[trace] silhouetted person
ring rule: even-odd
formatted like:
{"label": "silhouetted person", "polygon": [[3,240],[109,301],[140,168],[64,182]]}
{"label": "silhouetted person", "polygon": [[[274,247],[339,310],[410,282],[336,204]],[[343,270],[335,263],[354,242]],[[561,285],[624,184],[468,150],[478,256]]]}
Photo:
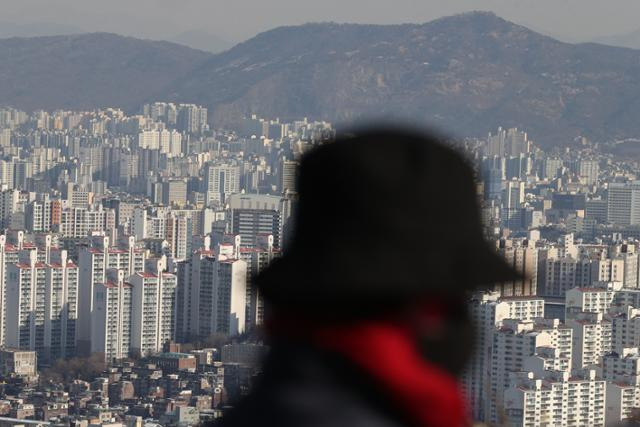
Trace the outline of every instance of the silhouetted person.
{"label": "silhouetted person", "polygon": [[265,363],[262,376],[249,396],[223,418],[222,426],[327,427],[460,426],[469,424],[467,408],[457,378],[471,354],[473,331],[466,304],[468,293],[495,282],[513,280],[517,276],[483,240],[472,170],[456,152],[429,136],[390,129],[370,129],[318,146],[302,157],[298,180],[299,199],[294,219],[294,233],[285,253],[255,279],[269,309],[265,325],[272,350]]}

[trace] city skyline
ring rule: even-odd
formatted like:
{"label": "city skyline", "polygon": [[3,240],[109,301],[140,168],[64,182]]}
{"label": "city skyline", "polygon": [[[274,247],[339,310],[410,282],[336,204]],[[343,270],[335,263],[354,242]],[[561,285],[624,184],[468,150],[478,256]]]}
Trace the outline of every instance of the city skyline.
{"label": "city skyline", "polygon": [[[288,122],[254,116],[241,118],[234,129],[210,127],[207,107],[156,101],[142,106],[131,116],[116,108],[87,111],[26,112],[0,107],[0,284],[0,356],[9,361],[0,375],[49,394],[44,404],[27,392],[27,404],[10,401],[0,412],[13,417],[67,422],[93,419],[96,411],[71,405],[79,399],[88,399],[116,423],[134,425],[144,416],[167,426],[188,425],[224,415],[251,387],[251,378],[261,370],[258,362],[267,349],[257,331],[265,320],[264,298],[252,281],[270,262],[286,253],[297,194],[296,169],[304,154],[336,136],[332,124],[310,118]],[[486,136],[454,142],[475,168],[485,236],[509,266],[527,275],[473,295],[469,309],[477,325],[476,351],[461,378],[475,420],[493,423],[505,418],[514,426],[533,425],[552,418],[555,425],[606,425],[630,417],[640,401],[640,207],[640,174],[635,160],[612,154],[616,145],[584,140],[573,150],[543,149],[519,128],[497,128]],[[93,389],[77,386],[79,378],[90,378]],[[151,383],[168,394],[161,396],[144,384]],[[73,369],[74,363],[87,364],[83,374]],[[445,185],[450,177],[443,173],[435,185]],[[70,390],[67,394],[51,391],[56,386]],[[551,388],[553,399],[538,392]],[[182,386],[165,385],[177,377]],[[557,398],[569,392],[566,402]]]}
{"label": "city skyline", "polygon": [[[0,313],[0,422],[3,426],[118,427],[405,425],[440,427],[471,425],[605,427],[640,419],[640,120],[640,28],[635,50],[594,43],[564,43],[544,35],[576,42],[636,31],[638,0],[428,0],[314,2],[238,0],[232,4],[205,0],[57,0],[0,0]],[[11,33],[26,34],[112,32],[51,37],[3,38]],[[212,53],[250,37],[254,38],[217,55]]]}

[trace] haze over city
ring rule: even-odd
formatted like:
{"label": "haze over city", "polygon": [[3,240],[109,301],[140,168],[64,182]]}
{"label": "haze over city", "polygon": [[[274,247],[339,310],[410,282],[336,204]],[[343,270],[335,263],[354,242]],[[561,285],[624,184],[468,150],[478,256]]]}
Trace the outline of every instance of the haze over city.
{"label": "haze over city", "polygon": [[0,0],[0,423],[0,427],[308,427],[633,426],[640,417],[640,28],[640,1],[550,0],[247,1],[165,0]]}
{"label": "haze over city", "polygon": [[[422,23],[444,16],[475,10],[492,11],[504,18],[568,41],[588,41],[602,37],[624,34],[638,29],[637,17],[640,13],[640,3],[634,0],[436,0],[426,2],[413,0],[373,0],[365,3],[359,0],[328,0],[319,2],[288,0],[257,1],[253,0],[226,1],[196,0],[173,1],[167,0],[138,0],[134,2],[123,0],[102,1],[94,0],[58,0],[45,2],[38,0],[2,0],[2,21],[31,28],[33,23],[47,23],[50,32],[70,31],[85,32],[101,31],[154,39],[171,39],[182,33],[195,30],[207,32],[231,44],[244,40],[258,33],[278,26],[327,21],[357,23],[395,24],[402,23]],[[38,24],[32,31],[37,34]]]}

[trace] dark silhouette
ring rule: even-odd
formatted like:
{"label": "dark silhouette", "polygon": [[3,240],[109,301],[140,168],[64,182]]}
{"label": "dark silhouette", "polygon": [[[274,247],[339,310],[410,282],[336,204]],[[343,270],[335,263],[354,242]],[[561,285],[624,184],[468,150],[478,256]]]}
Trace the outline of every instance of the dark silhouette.
{"label": "dark silhouette", "polygon": [[394,426],[460,426],[469,424],[466,403],[456,377],[461,372],[472,351],[473,331],[466,304],[468,293],[495,282],[513,280],[517,276],[483,240],[472,170],[460,155],[431,136],[390,129],[370,129],[343,136],[316,148],[302,158],[298,179],[299,199],[295,215],[294,233],[283,257],[272,263],[255,281],[269,308],[265,328],[272,346],[262,377],[250,395],[224,417],[222,426],[256,426],[309,427],[340,426],[371,427]]}

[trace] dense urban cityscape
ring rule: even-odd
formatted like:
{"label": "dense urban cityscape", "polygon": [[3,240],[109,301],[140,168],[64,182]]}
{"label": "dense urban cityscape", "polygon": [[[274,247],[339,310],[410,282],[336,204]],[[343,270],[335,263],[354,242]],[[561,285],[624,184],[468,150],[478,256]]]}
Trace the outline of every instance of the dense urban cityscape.
{"label": "dense urban cityscape", "polygon": [[638,0],[553,0],[301,1],[7,0],[0,4],[0,427],[640,427],[640,33]]}
{"label": "dense urban cityscape", "polygon": [[[251,278],[283,251],[296,198],[295,171],[302,152],[334,136],[332,124],[305,119],[289,123],[254,116],[243,119],[235,130],[209,129],[206,107],[158,102],[144,105],[136,116],[119,110],[34,112],[30,114],[11,108],[0,109],[0,218],[1,336],[0,367],[2,374],[0,424],[35,423],[42,425],[107,426],[193,425],[218,418],[251,388],[267,349],[256,332],[263,321],[262,297],[251,285]],[[640,409],[640,182],[638,161],[611,155],[616,143],[600,144],[580,138],[575,149],[544,151],[521,130],[499,128],[487,137],[455,143],[475,166],[487,237],[510,264],[527,276],[518,282],[497,284],[494,291],[474,295],[471,310],[478,329],[475,355],[462,378],[475,421],[501,425],[609,425],[637,416]]]}
{"label": "dense urban cityscape", "polygon": [[[224,407],[247,391],[265,348],[250,335],[262,321],[261,298],[250,285],[250,278],[281,252],[295,190],[295,161],[306,148],[334,135],[330,124],[303,120],[288,124],[248,117],[237,131],[208,130],[206,107],[157,103],[144,106],[140,115],[128,116],[116,109],[88,112],[26,113],[12,109],[0,110],[2,161],[2,228],[8,231],[0,236],[2,323],[3,365],[6,382],[1,415],[67,425],[114,425],[115,421],[137,426],[148,418],[166,425],[190,425],[222,415]],[[86,369],[75,370],[70,364],[84,365]]]}

